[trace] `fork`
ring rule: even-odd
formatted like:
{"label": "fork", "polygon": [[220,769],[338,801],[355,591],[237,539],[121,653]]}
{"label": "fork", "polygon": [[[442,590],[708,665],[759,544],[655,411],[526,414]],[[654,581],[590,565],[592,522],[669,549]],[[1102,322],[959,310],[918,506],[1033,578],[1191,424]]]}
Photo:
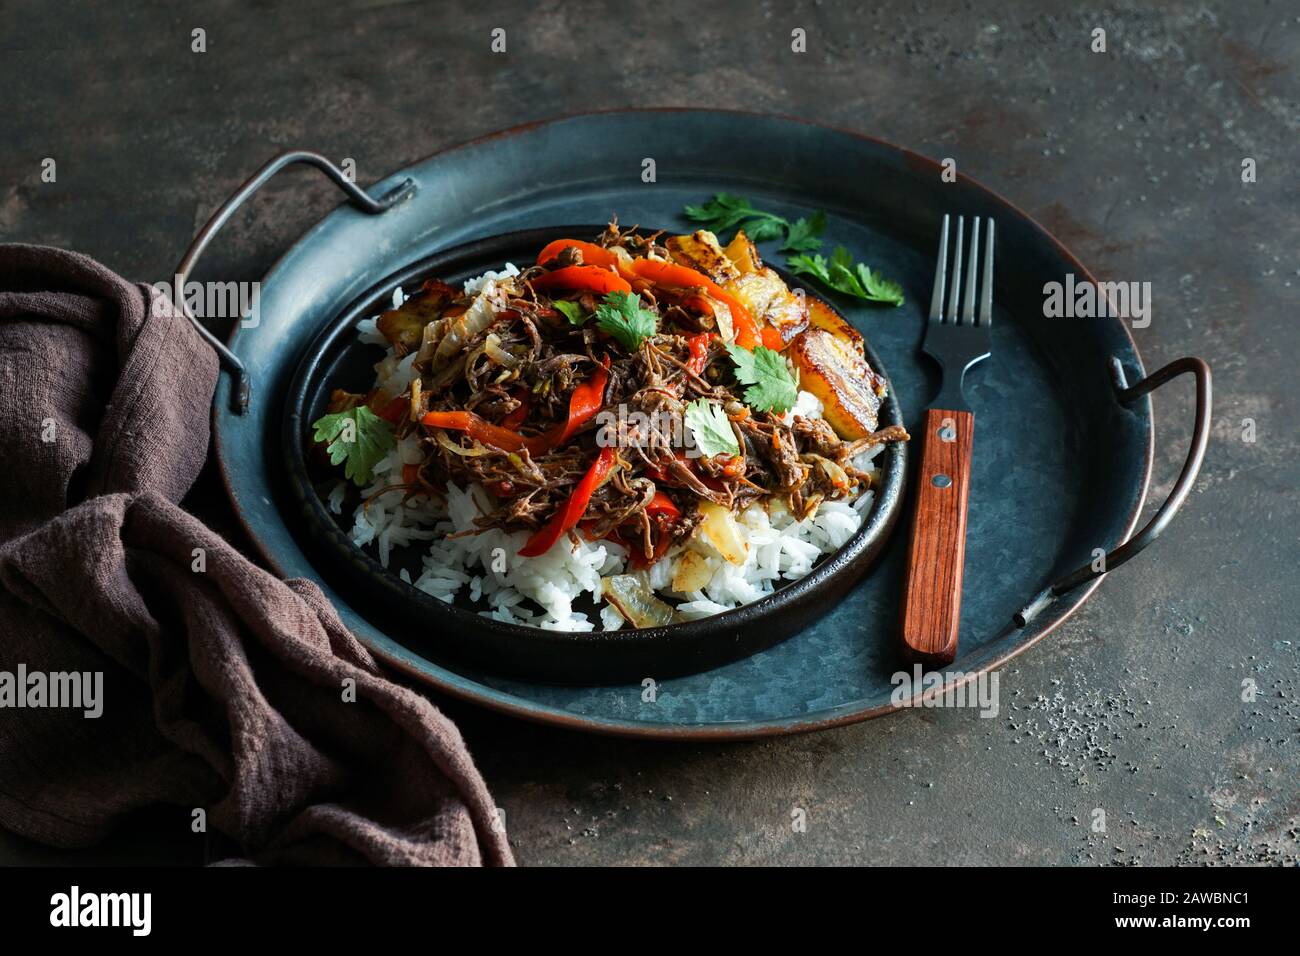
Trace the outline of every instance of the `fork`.
{"label": "fork", "polygon": [[[953,246],[951,278],[947,277],[950,215],[944,215],[929,316],[923,350],[942,370],[942,386],[932,406],[925,410],[915,515],[907,558],[901,614],[901,650],[906,661],[941,667],[955,660],[958,640],[973,435],[973,415],[962,394],[966,372],[990,355],[989,335],[992,313],[994,222],[987,218],[982,269],[976,269],[980,248],[980,217],[974,217],[970,238],[967,270],[963,276],[963,247],[964,217],[956,216],[956,234]],[[976,314],[978,272],[979,310]]]}

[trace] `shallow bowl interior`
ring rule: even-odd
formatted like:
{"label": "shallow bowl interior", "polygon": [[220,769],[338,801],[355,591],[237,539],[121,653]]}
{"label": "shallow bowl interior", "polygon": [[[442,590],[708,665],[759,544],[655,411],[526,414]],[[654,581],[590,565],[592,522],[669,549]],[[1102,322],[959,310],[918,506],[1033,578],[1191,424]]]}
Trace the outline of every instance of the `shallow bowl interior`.
{"label": "shallow bowl interior", "polygon": [[[547,242],[562,237],[593,238],[604,227],[587,225],[519,231],[477,240],[410,265],[378,282],[326,323],[306,350],[287,393],[283,423],[284,465],[302,519],[300,529],[306,544],[324,559],[322,570],[338,590],[373,607],[386,626],[427,653],[518,676],[557,681],[613,682],[639,679],[650,674],[672,676],[702,670],[761,651],[785,639],[826,612],[871,568],[897,521],[903,495],[906,445],[894,443],[876,457],[882,472],[873,505],[861,528],[840,549],[823,557],[806,577],[782,583],[774,592],[749,605],[702,620],[641,629],[625,628],[612,632],[563,632],[487,619],[464,597],[450,605],[404,582],[397,573],[403,567],[417,577],[419,547],[397,549],[385,568],[369,549],[355,547],[349,535],[351,503],[340,517],[330,514],[324,498],[338,478],[337,470],[321,469],[311,451],[311,423],[325,413],[334,388],[365,392],[374,384],[373,364],[384,352],[377,346],[361,344],[354,330],[358,322],[389,308],[395,287],[413,288],[425,278],[435,277],[454,284],[509,262],[530,262]],[[901,423],[902,417],[891,387],[880,411],[880,427]],[[868,343],[868,362],[882,376],[888,374]]]}

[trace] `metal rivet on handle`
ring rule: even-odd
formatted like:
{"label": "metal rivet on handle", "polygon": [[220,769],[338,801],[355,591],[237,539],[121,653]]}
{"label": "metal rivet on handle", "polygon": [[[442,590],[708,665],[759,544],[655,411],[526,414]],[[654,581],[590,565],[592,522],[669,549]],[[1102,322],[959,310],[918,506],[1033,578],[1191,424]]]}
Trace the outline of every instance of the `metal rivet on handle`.
{"label": "metal rivet on handle", "polygon": [[950,477],[944,474],[937,474],[932,479],[932,484],[937,487],[941,488],[945,488],[951,485],[952,481]]}

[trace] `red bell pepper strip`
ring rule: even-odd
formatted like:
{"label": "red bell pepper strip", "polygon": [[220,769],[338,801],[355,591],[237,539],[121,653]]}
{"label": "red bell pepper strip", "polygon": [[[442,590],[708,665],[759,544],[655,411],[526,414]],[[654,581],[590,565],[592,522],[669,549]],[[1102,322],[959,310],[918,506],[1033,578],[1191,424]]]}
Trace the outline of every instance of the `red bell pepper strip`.
{"label": "red bell pepper strip", "polygon": [[593,265],[583,265],[565,267],[544,274],[531,281],[534,287],[541,290],[560,288],[588,290],[602,295],[614,292],[630,293],[632,291],[629,283],[610,269]]}
{"label": "red bell pepper strip", "polygon": [[646,514],[651,516],[662,515],[674,520],[681,517],[681,512],[669,496],[662,491],[658,491],[646,507]]}
{"label": "red bell pepper strip", "polygon": [[708,298],[702,294],[693,294],[684,298],[681,303],[683,307],[689,311],[696,313],[713,314],[713,309]]}
{"label": "red bell pepper strip", "polygon": [[[607,356],[602,365],[597,367],[590,379],[576,387],[571,395],[568,415],[565,423],[551,428],[540,437],[539,446],[544,444],[543,451],[562,445],[570,439],[576,431],[599,413],[604,405],[604,393],[608,380],[609,360]],[[539,454],[538,450],[530,446],[530,450],[534,454]]]}
{"label": "red bell pepper strip", "polygon": [[672,544],[672,537],[662,525],[661,523],[657,540],[652,554],[645,561],[645,566],[650,566],[656,563],[665,556]]}
{"label": "red bell pepper strip", "polygon": [[770,350],[779,352],[784,350],[788,344],[783,338],[778,330],[770,325],[765,325],[761,330],[761,337],[763,345]]}
{"label": "red bell pepper strip", "polygon": [[393,424],[399,424],[405,416],[410,404],[409,399],[404,396],[399,396],[386,404],[378,413],[379,417]]}
{"label": "red bell pepper strip", "polygon": [[736,455],[734,456],[729,456],[722,465],[722,471],[728,478],[737,479],[744,477],[746,462],[744,455]]}
{"label": "red bell pepper strip", "polygon": [[556,513],[548,523],[532,535],[519,552],[519,556],[534,557],[543,555],[567,532],[578,525],[596,489],[606,478],[616,462],[616,448],[608,446],[601,449],[600,453],[565,503]]}
{"label": "red bell pepper strip", "polygon": [[[608,379],[609,360],[607,355],[603,364],[597,367],[590,379],[576,387],[571,395],[568,416],[565,425],[558,429],[554,442],[556,446],[564,444],[579,428],[598,414],[604,406],[604,394]],[[552,429],[547,435],[557,432],[557,429]]]}
{"label": "red bell pepper strip", "polygon": [[689,359],[686,364],[690,371],[697,376],[702,375],[706,366],[708,358],[708,347],[713,333],[703,332],[688,338]]}
{"label": "red bell pepper strip", "polygon": [[521,387],[512,392],[512,397],[520,403],[518,407],[503,418],[500,423],[500,427],[516,431],[523,423],[530,409],[529,393],[526,388]]}
{"label": "red bell pepper strip", "polygon": [[473,439],[504,451],[517,451],[527,448],[532,455],[539,455],[550,447],[547,434],[528,438],[514,431],[488,422],[471,411],[433,411],[425,414],[421,419],[422,425],[454,431],[464,431]]}
{"label": "red bell pepper strip", "polygon": [[[788,344],[777,329],[770,325],[764,324],[759,332],[761,344],[774,351],[783,351]],[[705,296],[701,295],[696,295],[688,298],[682,303],[687,309],[712,314],[713,310]]]}
{"label": "red bell pepper strip", "polygon": [[[679,509],[665,493],[658,491],[646,508],[646,514],[651,517],[658,532],[658,539],[653,549],[654,553],[648,556],[643,553],[636,542],[628,539],[623,533],[621,528],[615,528],[605,535],[605,539],[619,544],[629,550],[629,560],[634,568],[646,568],[664,555],[672,544],[672,536],[667,531],[667,526],[678,520],[681,516]],[[579,523],[579,527],[590,538],[594,538],[595,527],[600,523],[595,519]]]}
{"label": "red bell pepper strip", "polygon": [[[725,491],[725,486],[722,481],[712,476],[700,473],[699,469],[692,467],[692,460],[682,451],[675,452],[675,458],[691,470],[698,480],[713,491]],[[680,482],[675,482],[670,474],[655,466],[646,466],[644,470],[645,475],[657,483],[673,486],[678,486]],[[739,456],[733,456],[740,460],[744,460]]]}
{"label": "red bell pepper strip", "polygon": [[555,258],[566,248],[573,248],[581,252],[584,265],[611,267],[623,272],[623,265],[618,255],[607,249],[593,243],[572,239],[561,239],[552,242],[545,246],[538,256],[536,262],[541,265]]}
{"label": "red bell pepper strip", "polygon": [[603,407],[604,393],[608,380],[608,357],[603,364],[597,367],[591,378],[577,387],[571,396],[568,418],[564,424],[556,426],[537,436],[525,437],[514,430],[527,412],[527,404],[521,405],[524,414],[514,421],[521,409],[516,410],[499,425],[493,425],[471,411],[436,411],[425,414],[420,421],[426,426],[464,432],[477,441],[505,451],[517,451],[525,448],[535,457],[566,442],[582,426],[598,414]]}
{"label": "red bell pepper strip", "polygon": [[723,302],[731,311],[736,342],[740,346],[751,350],[765,340],[761,338],[759,325],[745,306],[705,275],[687,267],[656,259],[640,258],[633,260],[633,270],[640,277],[652,282],[682,288],[703,288],[713,297]]}
{"label": "red bell pepper strip", "polygon": [[629,557],[633,566],[640,569],[646,568],[654,564],[665,556],[672,544],[672,536],[669,527],[680,517],[680,513],[670,499],[662,492],[658,492],[646,509],[647,515],[653,519],[656,535],[650,554],[646,554],[639,548],[624,542],[630,553]]}

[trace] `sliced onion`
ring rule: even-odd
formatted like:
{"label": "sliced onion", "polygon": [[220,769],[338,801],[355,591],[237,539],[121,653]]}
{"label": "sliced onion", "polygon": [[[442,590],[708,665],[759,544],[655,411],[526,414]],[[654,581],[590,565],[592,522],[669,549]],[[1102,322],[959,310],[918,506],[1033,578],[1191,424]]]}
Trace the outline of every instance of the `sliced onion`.
{"label": "sliced onion", "polygon": [[686,593],[702,590],[712,578],[712,571],[709,566],[709,559],[698,551],[686,550],[682,554],[675,567],[671,585],[673,592]]}
{"label": "sliced onion", "polygon": [[449,360],[464,349],[465,344],[489,327],[497,319],[492,299],[485,290],[475,298],[465,312],[451,320],[434,353],[434,366],[436,367]]}
{"label": "sliced onion", "polygon": [[730,306],[710,296],[705,295],[712,309],[715,321],[717,325],[719,334],[724,343],[731,344],[735,342],[735,331],[733,317]]}
{"label": "sliced onion", "polygon": [[489,454],[490,450],[476,441],[471,448],[465,448],[451,441],[443,430],[439,429],[434,431],[435,440],[446,450],[462,457],[479,457]]}
{"label": "sliced onion", "polygon": [[423,329],[421,345],[417,353],[416,362],[423,367],[432,359],[441,340],[444,331],[450,320],[440,318],[425,325]]}
{"label": "sliced onion", "polygon": [[847,491],[853,483],[843,468],[837,463],[823,456],[817,456],[816,464],[822,471],[835,489],[839,491]]}
{"label": "sliced onion", "polygon": [[518,367],[520,361],[513,355],[502,348],[500,338],[494,333],[489,333],[484,344],[484,349],[487,355],[496,362],[508,369],[514,369]]}
{"label": "sliced onion", "polygon": [[420,410],[422,386],[422,377],[417,373],[412,379],[410,387],[409,398],[410,417],[414,420],[420,416]]}
{"label": "sliced onion", "polygon": [[471,351],[464,357],[464,365],[467,370],[474,368],[475,364],[480,357],[486,354],[486,344],[482,342]]}
{"label": "sliced onion", "polygon": [[629,251],[621,246],[612,246],[606,250],[613,254],[619,259],[620,272],[630,271],[632,267],[633,257]]}
{"label": "sliced onion", "polygon": [[602,591],[606,599],[629,624],[637,628],[663,626],[678,620],[675,609],[657,597],[650,586],[648,579],[642,574],[611,575],[602,580]]}
{"label": "sliced onion", "polygon": [[705,501],[700,503],[699,510],[703,517],[697,532],[729,563],[739,566],[744,565],[748,550],[748,546],[733,515],[729,509],[717,503]]}

